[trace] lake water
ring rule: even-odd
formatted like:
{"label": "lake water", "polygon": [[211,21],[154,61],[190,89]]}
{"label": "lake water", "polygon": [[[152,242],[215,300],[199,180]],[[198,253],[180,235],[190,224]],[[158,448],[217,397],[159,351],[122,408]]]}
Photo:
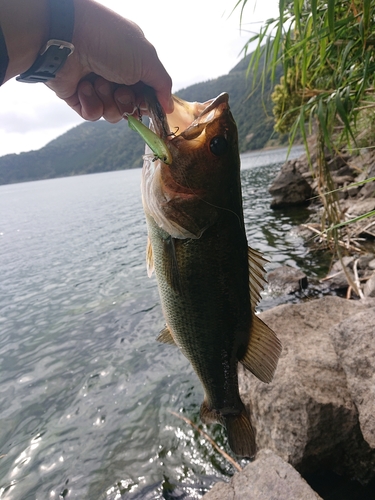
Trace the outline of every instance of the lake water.
{"label": "lake water", "polygon": [[[0,498],[9,500],[84,499],[94,500],[143,499],[199,499],[218,479],[227,479],[233,472],[232,467],[192,428],[170,412],[178,412],[197,423],[203,392],[195,374],[185,358],[174,348],[154,341],[163,323],[155,279],[148,279],[145,266],[146,228],[140,198],[140,169],[0,186]],[[267,188],[285,158],[285,151],[250,152],[242,157],[242,176],[246,226],[250,245],[263,252],[270,261],[268,270],[283,264],[301,267],[311,276],[319,273],[319,264],[307,252],[293,227],[307,218],[307,210],[276,212],[269,209],[270,198]],[[226,437],[220,426],[203,427],[226,449]],[[285,301],[285,297],[270,297],[265,293],[260,310]]]}

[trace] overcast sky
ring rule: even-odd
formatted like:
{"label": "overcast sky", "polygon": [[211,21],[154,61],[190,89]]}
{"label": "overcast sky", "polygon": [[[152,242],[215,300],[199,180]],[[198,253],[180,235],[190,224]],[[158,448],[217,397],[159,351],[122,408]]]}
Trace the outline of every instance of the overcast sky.
{"label": "overcast sky", "polygon": [[[250,35],[249,31],[257,30],[262,21],[277,15],[278,9],[278,0],[248,0],[240,28],[240,9],[231,13],[238,0],[190,0],[186,1],[170,0],[98,0],[99,2],[135,22],[141,27],[147,38],[155,47],[162,62],[173,79],[173,91],[226,74],[242,58],[241,51]],[[84,121],[64,103],[57,98],[54,93],[42,84],[26,84],[10,80],[0,88],[0,156],[39,148],[79,123]]]}

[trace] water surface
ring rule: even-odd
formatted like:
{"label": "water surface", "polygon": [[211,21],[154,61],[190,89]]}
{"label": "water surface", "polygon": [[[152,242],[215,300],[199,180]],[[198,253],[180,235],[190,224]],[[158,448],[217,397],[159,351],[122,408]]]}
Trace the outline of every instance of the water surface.
{"label": "water surface", "polygon": [[[164,324],[155,279],[148,279],[145,266],[146,228],[140,198],[140,169],[0,186],[0,456],[0,498],[12,500],[79,499],[176,499],[199,498],[219,479],[225,479],[233,473],[232,467],[195,430],[169,412],[175,410],[197,423],[203,392],[187,360],[173,347],[160,344],[154,340]],[[308,254],[294,228],[294,223],[305,221],[308,211],[278,212],[270,211],[267,187],[276,174],[285,155],[284,151],[242,155],[242,176],[246,227],[250,244],[270,258],[270,269],[282,264],[296,265],[314,275],[320,273],[318,263]],[[226,435],[218,425],[205,428],[226,449]],[[265,295],[259,308],[263,309],[286,300]]]}

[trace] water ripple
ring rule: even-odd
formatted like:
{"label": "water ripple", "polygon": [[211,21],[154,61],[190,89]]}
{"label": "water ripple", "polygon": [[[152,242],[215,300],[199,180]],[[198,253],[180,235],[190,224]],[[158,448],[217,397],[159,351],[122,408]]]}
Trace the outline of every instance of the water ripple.
{"label": "water ripple", "polygon": [[[199,409],[203,396],[202,389],[188,362],[177,349],[154,341],[164,324],[155,280],[147,278],[145,266],[146,229],[140,201],[140,170],[35,182],[0,187],[0,209],[1,213],[0,282],[0,394],[1,416],[0,458],[0,498],[11,500],[40,498],[115,499],[156,499],[199,498],[217,480],[231,475],[234,471],[197,432],[171,414],[170,410],[180,412],[199,424]],[[278,167],[259,167],[242,171],[246,229],[250,244],[265,253],[271,261],[269,268],[285,263],[314,267],[299,239],[292,231],[293,220],[306,217],[306,212],[276,214],[270,210],[267,187]],[[226,437],[220,426],[211,426],[209,432],[221,446],[227,447]],[[273,303],[266,295],[264,308]]]}

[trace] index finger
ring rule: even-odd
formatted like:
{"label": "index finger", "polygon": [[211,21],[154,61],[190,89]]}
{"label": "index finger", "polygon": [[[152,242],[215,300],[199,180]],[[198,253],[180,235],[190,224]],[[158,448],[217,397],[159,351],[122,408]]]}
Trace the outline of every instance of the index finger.
{"label": "index finger", "polygon": [[173,113],[174,105],[171,92],[172,88],[172,80],[164,67],[160,61],[154,48],[153,58],[146,63],[143,67],[143,71],[140,80],[147,85],[151,87],[155,90],[158,100],[166,113]]}

